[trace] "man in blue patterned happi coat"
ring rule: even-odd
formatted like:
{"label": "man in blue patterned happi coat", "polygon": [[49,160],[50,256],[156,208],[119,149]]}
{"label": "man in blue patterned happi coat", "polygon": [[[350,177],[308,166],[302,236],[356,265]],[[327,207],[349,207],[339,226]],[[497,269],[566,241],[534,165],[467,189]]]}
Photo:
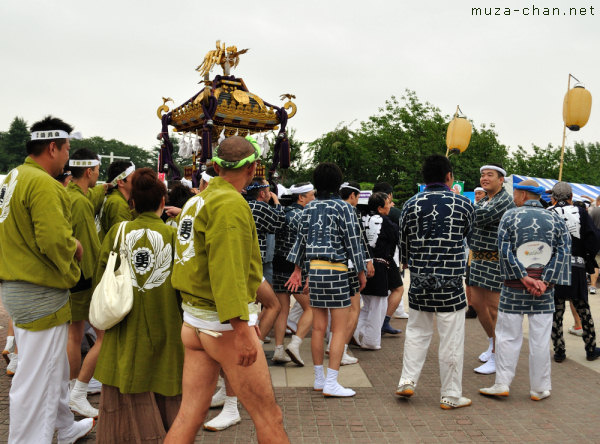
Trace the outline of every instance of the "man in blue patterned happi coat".
{"label": "man in blue patterned happi coat", "polygon": [[465,239],[470,232],[473,221],[474,207],[469,199],[450,191],[454,178],[449,160],[445,156],[434,155],[427,158],[423,167],[423,177],[427,185],[425,191],[417,194],[407,201],[402,210],[400,221],[400,262],[410,269],[409,307],[411,311],[406,330],[402,373],[396,395],[409,397],[413,395],[425,360],[433,332],[434,316],[436,320],[440,339],[439,358],[441,385],[440,408],[449,409],[471,406],[471,400],[462,396],[462,376],[464,349],[464,333],[466,298],[463,283],[463,278],[466,261],[464,246]]}
{"label": "man in blue patterned happi coat", "polygon": [[551,384],[550,372],[551,366],[549,347],[554,309],[554,285],[570,285],[571,239],[566,225],[557,214],[544,209],[539,201],[544,189],[531,179],[514,185],[514,201],[518,208],[506,211],[499,225],[498,238],[500,268],[504,281],[501,293],[495,333],[496,361],[496,376],[494,385],[480,390],[481,395],[508,397],[510,385],[514,377],[523,338],[523,317],[527,313],[529,325],[529,358],[530,396],[532,400],[538,401],[550,396]]}

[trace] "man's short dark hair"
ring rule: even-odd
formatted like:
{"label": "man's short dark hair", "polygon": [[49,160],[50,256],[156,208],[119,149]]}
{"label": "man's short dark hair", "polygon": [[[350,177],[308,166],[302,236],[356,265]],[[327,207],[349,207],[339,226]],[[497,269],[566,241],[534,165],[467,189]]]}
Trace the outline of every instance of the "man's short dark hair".
{"label": "man's short dark hair", "polygon": [[[112,182],[118,175],[127,170],[132,164],[130,161],[124,160],[116,160],[109,165],[107,172],[107,182]],[[127,181],[126,177],[123,181]]]}
{"label": "man's short dark hair", "polygon": [[[94,159],[99,160],[98,155],[94,152],[90,150],[85,148],[79,149],[71,155],[70,154],[70,159],[75,160],[90,160]],[[75,167],[69,166],[69,170],[71,171],[73,178],[78,179],[82,177],[87,169],[93,167]]]}
{"label": "man's short dark hair", "polygon": [[389,195],[393,194],[393,189],[391,185],[389,183],[385,182],[379,182],[381,183],[376,183],[373,187],[373,193],[380,192],[381,192],[385,193]]}
{"label": "man's short dark hair", "polygon": [[349,187],[353,187],[351,188],[342,188],[339,190],[340,196],[343,200],[347,200],[351,195],[356,194],[360,195],[360,191],[356,191],[354,188],[360,190],[360,184],[357,182],[353,181],[349,181],[348,183]]}
{"label": "man's short dark hair", "polygon": [[320,198],[327,198],[333,195],[338,195],[341,184],[343,179],[343,175],[340,169],[335,163],[325,162],[318,165],[313,172],[313,182],[316,189],[316,195]]}
{"label": "man's short dark hair", "polygon": [[189,199],[195,195],[188,187],[184,185],[179,182],[173,185],[168,192],[167,204],[178,208],[182,208]]}
{"label": "man's short dark hair", "polygon": [[[33,124],[30,129],[31,132],[39,131],[60,130],[66,131],[67,133],[71,133],[73,131],[73,127],[62,120],[49,115],[40,121]],[[60,150],[66,141],[65,137],[64,138],[56,139],[28,141],[26,145],[27,154],[30,155],[37,156],[41,155],[51,142],[55,142]]]}
{"label": "man's short dark hair", "polygon": [[425,159],[422,170],[423,177],[425,184],[436,183],[444,183],[449,172],[452,173],[452,166],[448,158],[444,156],[435,154],[436,155],[431,155]]}
{"label": "man's short dark hair", "polygon": [[385,207],[388,198],[388,194],[381,192],[375,192],[369,197],[368,204],[369,211],[374,213],[378,213],[378,208]]}
{"label": "man's short dark hair", "polygon": [[249,201],[257,199],[259,193],[266,187],[262,187],[265,181],[262,177],[256,177],[252,180],[251,184],[246,187],[246,191],[245,198]]}

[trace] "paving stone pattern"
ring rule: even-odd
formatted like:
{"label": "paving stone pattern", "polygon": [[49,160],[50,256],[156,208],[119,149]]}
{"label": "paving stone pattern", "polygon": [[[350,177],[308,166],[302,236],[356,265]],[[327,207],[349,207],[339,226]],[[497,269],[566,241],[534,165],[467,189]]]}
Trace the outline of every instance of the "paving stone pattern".
{"label": "paving stone pattern", "polygon": [[[410,399],[397,399],[394,392],[400,376],[404,335],[398,337],[384,336],[381,351],[352,350],[372,384],[373,388],[358,388],[356,397],[348,399],[325,399],[310,388],[275,388],[277,400],[282,409],[286,428],[292,443],[441,443],[464,442],[502,442],[577,443],[600,442],[598,427],[600,420],[600,378],[598,372],[579,364],[570,358],[577,351],[571,346],[569,359],[560,364],[552,363],[553,396],[540,402],[533,402],[528,397],[527,340],[523,345],[516,377],[509,398],[500,400],[486,398],[478,394],[478,388],[493,385],[494,377],[474,374],[471,370],[478,365],[477,357],[488,345],[477,319],[466,320],[465,360],[463,383],[463,393],[474,401],[471,407],[449,411],[439,409],[439,395],[440,385],[437,358],[438,340],[435,334],[415,395]],[[241,406],[242,423],[224,432],[199,432],[196,443],[248,444],[257,442],[255,430],[247,412]],[[0,442],[6,442],[8,434],[8,393],[11,379],[1,374],[0,379]],[[7,321],[5,312],[0,307],[0,325],[5,327]],[[395,320],[391,323],[398,328],[406,328],[406,320]],[[4,344],[6,332],[6,328],[0,329],[0,342]],[[96,441],[93,434],[79,442],[90,443]],[[99,395],[90,397],[92,404],[98,406]],[[579,352],[584,353],[580,338],[572,338],[577,340]],[[211,410],[208,417],[214,417],[219,411]]]}

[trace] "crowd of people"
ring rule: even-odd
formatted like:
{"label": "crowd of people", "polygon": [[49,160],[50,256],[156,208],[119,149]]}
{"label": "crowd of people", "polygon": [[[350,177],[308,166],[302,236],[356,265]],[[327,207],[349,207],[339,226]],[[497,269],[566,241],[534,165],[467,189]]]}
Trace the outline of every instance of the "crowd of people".
{"label": "crowd of people", "polygon": [[[192,443],[200,428],[217,432],[240,422],[238,398],[253,419],[259,443],[289,443],[271,383],[263,343],[274,340],[273,362],[279,365],[314,366],[313,389],[328,397],[352,397],[356,392],[338,381],[340,366],[357,364],[348,345],[379,351],[383,334],[400,335],[390,322],[393,317],[408,318],[397,395],[406,398],[414,396],[432,337],[435,318],[439,334],[440,408],[453,409],[472,405],[462,392],[465,317],[477,317],[490,342],[475,373],[495,374],[495,385],[479,390],[483,396],[509,397],[523,337],[523,315],[529,315],[530,396],[535,402],[550,396],[550,342],[556,363],[566,359],[562,322],[566,300],[570,300],[577,323],[568,331],[582,336],[588,361],[600,356],[587,294],[595,292],[600,245],[600,207],[589,212],[573,201],[571,185],[560,181],[552,188],[550,207],[541,197],[545,190],[531,179],[515,185],[512,197],[503,185],[507,172],[498,164],[483,165],[475,202],[453,191],[454,173],[449,158],[432,154],[421,167],[426,188],[409,199],[400,210],[394,206],[392,185],[376,183],[365,207],[359,205],[360,183],[346,180],[337,165],[323,162],[314,169],[312,182],[297,183],[284,191],[256,173],[262,151],[252,137],[228,137],[219,144],[209,166],[203,171],[198,190],[185,181],[167,186],[151,168],[136,168],[130,161],[115,161],[108,167],[105,185],[98,185],[100,157],[85,147],[69,154],[73,127],[51,116],[32,125],[25,162],[7,175],[0,189],[0,291],[11,320],[4,354],[11,377],[9,443],[51,443],[56,431],[58,443],[73,443],[94,429],[99,443],[128,442]],[[133,307],[119,323],[104,331],[88,325],[90,302],[114,251],[127,258],[133,294]],[[299,349],[310,333],[312,363],[306,362]],[[408,314],[402,305],[403,278],[410,277]],[[98,409],[91,405],[86,394],[101,390]],[[210,407],[224,407],[216,417],[204,423]],[[91,336],[92,340],[82,360],[82,345]],[[593,276],[588,290],[587,273]],[[85,419],[75,421],[73,412]]]}

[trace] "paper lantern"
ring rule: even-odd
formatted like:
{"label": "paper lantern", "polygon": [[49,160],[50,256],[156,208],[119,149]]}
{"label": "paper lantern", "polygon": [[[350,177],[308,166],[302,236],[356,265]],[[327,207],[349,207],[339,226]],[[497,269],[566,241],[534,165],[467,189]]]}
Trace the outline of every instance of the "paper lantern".
{"label": "paper lantern", "polygon": [[449,123],[447,131],[446,142],[447,147],[450,152],[461,153],[467,149],[470,141],[472,130],[472,125],[466,118],[455,115],[451,122]]}
{"label": "paper lantern", "polygon": [[566,92],[563,104],[563,119],[566,127],[573,131],[577,131],[584,126],[585,126],[588,121],[591,111],[592,98],[591,93],[582,86],[578,85]]}

